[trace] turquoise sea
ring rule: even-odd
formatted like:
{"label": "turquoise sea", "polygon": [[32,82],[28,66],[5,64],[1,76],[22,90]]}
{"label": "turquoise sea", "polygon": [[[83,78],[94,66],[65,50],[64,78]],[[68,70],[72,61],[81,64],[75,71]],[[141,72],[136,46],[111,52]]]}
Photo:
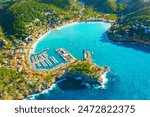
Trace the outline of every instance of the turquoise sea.
{"label": "turquoise sea", "polygon": [[55,56],[57,60],[61,63],[64,61],[54,52],[58,48],[63,47],[65,48],[78,59],[82,59],[82,53],[84,49],[89,50],[93,53],[92,55],[93,61],[97,64],[103,66],[109,66],[111,69],[107,75],[108,81],[104,89],[90,88],[80,88],[79,82],[73,81],[69,81],[65,80],[61,82],[54,84],[50,89],[43,92],[30,97],[27,99],[46,100],[50,100],[54,99],[55,100],[59,99],[64,100],[71,99],[76,100],[90,100],[92,99],[97,100],[101,99],[110,100],[139,100],[139,99],[143,100],[150,99],[150,48],[134,44],[120,43],[113,42],[108,39],[106,32],[110,25],[109,23],[99,22],[93,22],[87,23],[81,22],[83,23],[79,23],[72,25],[63,27],[58,30],[55,30],[49,33],[40,40],[37,44],[35,48],[35,52],[38,52],[46,48],[50,48],[47,54]]}

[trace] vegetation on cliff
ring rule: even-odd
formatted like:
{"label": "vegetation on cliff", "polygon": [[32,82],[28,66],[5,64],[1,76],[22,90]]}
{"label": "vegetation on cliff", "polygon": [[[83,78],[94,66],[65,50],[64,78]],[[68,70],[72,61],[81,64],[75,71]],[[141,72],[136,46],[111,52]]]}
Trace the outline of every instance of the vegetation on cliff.
{"label": "vegetation on cliff", "polygon": [[115,1],[116,0],[79,0],[84,3],[86,4],[84,5],[87,5],[92,6],[95,10],[106,13],[113,13],[117,12],[117,5]]}
{"label": "vegetation on cliff", "polygon": [[[56,1],[52,1],[54,3],[52,4],[45,4],[51,2],[51,1],[47,2],[45,1],[38,2],[35,0],[30,0],[22,1],[24,0],[16,2],[15,2],[6,9],[4,10],[3,11],[0,17],[0,23],[3,27],[4,31],[8,33],[10,35],[12,35],[17,38],[21,38],[23,39],[28,36],[35,32],[37,30],[39,30],[45,26],[46,28],[47,26],[52,28],[69,20],[78,20],[76,19],[81,18],[85,19],[88,17],[96,16],[96,12],[94,12],[91,8],[87,7],[86,6],[83,10],[82,7],[77,3],[72,3],[69,6],[64,2],[61,4],[60,5],[66,5],[68,7],[63,8],[61,7],[59,8],[59,4],[57,6]],[[58,3],[59,3],[59,0],[58,1]]]}
{"label": "vegetation on cliff", "polygon": [[[35,27],[41,26],[46,24],[48,23],[52,23],[52,20],[54,23],[56,19],[54,18],[56,17],[54,12],[52,11],[50,7],[44,4],[42,4],[34,2],[26,1],[28,2],[22,2],[16,3],[10,6],[3,15],[3,18],[1,18],[2,25],[4,28],[9,34],[14,36],[18,38],[20,37],[24,38],[28,36],[29,34],[33,32]],[[54,14],[53,15],[53,16],[50,15]],[[34,28],[32,27],[35,26]],[[48,21],[49,19],[49,22]],[[31,27],[33,28],[30,28]]]}
{"label": "vegetation on cliff", "polygon": [[69,67],[69,71],[73,72],[77,72],[81,74],[84,74],[88,76],[93,77],[101,78],[102,72],[103,71],[101,67],[97,66],[90,62],[86,61],[76,61],[76,62],[70,65]]}
{"label": "vegetation on cliff", "polygon": [[29,91],[30,93],[31,91],[31,89],[27,84],[26,78],[25,80],[22,76],[24,74],[23,71],[19,73],[18,73],[15,71],[10,69],[4,68],[0,68],[0,99],[22,99],[23,95],[27,95]]}
{"label": "vegetation on cliff", "polygon": [[[144,7],[141,7],[141,5],[139,5],[140,7],[135,6],[136,8],[136,10],[132,11],[133,10],[129,11],[125,9],[122,16],[119,19],[110,29],[108,32],[110,39],[112,39],[116,41],[129,41],[138,43],[146,45],[150,45],[150,10],[149,1],[147,4],[142,2],[143,3],[142,6]],[[131,5],[130,5],[126,8],[128,9],[132,9],[133,6]],[[141,3],[141,0],[138,1],[133,4],[139,4]]]}
{"label": "vegetation on cliff", "polygon": [[150,1],[146,0],[117,0],[117,3],[120,4],[125,4],[127,5],[124,9],[119,15],[120,17],[116,23],[112,26],[108,32],[109,38],[115,41],[116,41],[135,42],[141,44],[147,45],[150,46],[150,11]]}
{"label": "vegetation on cliff", "polygon": [[63,75],[64,70],[68,71],[69,72],[73,72],[78,73],[82,75],[87,75],[87,77],[89,77],[97,79],[101,82],[103,81],[101,77],[102,74],[108,70],[108,68],[106,67],[102,67],[98,66],[86,61],[75,61],[75,63],[70,63],[63,67],[52,71],[53,72],[48,71],[42,72],[41,73],[35,72],[32,73],[32,76],[28,74],[28,73],[24,71],[16,72],[16,71],[9,68],[5,68],[5,67],[0,68],[0,99],[5,99],[9,100],[16,99],[23,99],[26,97],[31,94],[38,93],[45,89],[49,88],[55,81],[55,77],[53,76],[59,76]]}

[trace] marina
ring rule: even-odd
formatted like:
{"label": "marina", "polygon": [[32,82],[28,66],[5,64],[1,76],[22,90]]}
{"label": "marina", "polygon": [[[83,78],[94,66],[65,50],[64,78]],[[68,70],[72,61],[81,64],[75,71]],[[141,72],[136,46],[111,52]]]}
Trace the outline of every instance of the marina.
{"label": "marina", "polygon": [[60,54],[60,55],[64,60],[66,62],[73,62],[78,59],[75,58],[75,57],[64,48],[58,48],[57,50],[56,48],[56,53]]}
{"label": "marina", "polygon": [[45,48],[47,49],[44,49],[41,51],[37,53],[32,54],[31,56],[31,60],[30,60],[33,65],[38,68],[43,67],[41,68],[45,67],[43,68],[50,67],[59,63],[59,61],[53,56],[49,56],[47,52],[47,50],[50,48]]}
{"label": "marina", "polygon": [[[67,63],[73,62],[78,59],[75,58],[75,57],[64,48],[59,48],[55,50],[57,51],[54,51],[50,53],[48,53],[49,48],[47,48],[40,51],[41,52],[33,53],[31,56],[30,61],[34,67],[38,69],[42,68],[46,69],[48,68],[52,69],[57,67],[58,66],[60,65],[58,64]],[[55,55],[50,54],[53,53],[54,52],[54,54],[57,54]],[[59,55],[60,57],[58,60]]]}

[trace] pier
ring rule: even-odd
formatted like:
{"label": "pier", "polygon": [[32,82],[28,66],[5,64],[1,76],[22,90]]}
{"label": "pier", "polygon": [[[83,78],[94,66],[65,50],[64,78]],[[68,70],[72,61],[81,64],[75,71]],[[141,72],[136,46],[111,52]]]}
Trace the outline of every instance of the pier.
{"label": "pier", "polygon": [[56,51],[59,55],[60,53],[60,55],[64,60],[66,62],[75,62],[73,61],[77,60],[74,56],[65,49],[63,48],[60,48],[56,49]]}
{"label": "pier", "polygon": [[31,61],[32,63],[35,62],[35,59],[33,55],[31,58]]}
{"label": "pier", "polygon": [[47,50],[49,50],[49,48],[45,48],[47,49],[44,49],[37,53],[35,54],[46,53]]}
{"label": "pier", "polygon": [[42,67],[41,66],[40,62],[38,62],[34,64],[38,66],[38,67]]}
{"label": "pier", "polygon": [[45,63],[45,61],[44,60],[41,60],[42,65],[45,67],[49,66]]}
{"label": "pier", "polygon": [[91,54],[90,51],[88,51],[84,50],[83,53],[84,60],[87,61],[92,62]]}
{"label": "pier", "polygon": [[36,53],[35,55],[34,58],[35,56],[35,61],[39,60],[38,57],[38,55]]}
{"label": "pier", "polygon": [[57,64],[58,62],[55,57],[52,56],[53,59]]}
{"label": "pier", "polygon": [[46,60],[45,58],[46,64],[47,62],[49,66],[50,66],[54,65],[49,61],[48,57]]}
{"label": "pier", "polygon": [[59,62],[54,58],[56,57],[52,56],[49,58],[56,64]]}

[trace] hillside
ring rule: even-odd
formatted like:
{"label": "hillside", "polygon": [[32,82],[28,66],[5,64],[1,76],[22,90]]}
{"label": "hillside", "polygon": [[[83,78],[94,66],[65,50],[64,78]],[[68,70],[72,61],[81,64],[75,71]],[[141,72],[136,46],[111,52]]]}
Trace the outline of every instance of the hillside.
{"label": "hillside", "polygon": [[110,29],[108,34],[109,34],[110,39],[117,41],[119,41],[134,42],[146,45],[150,45],[150,6],[146,7],[144,7],[137,10],[133,12],[131,12],[121,17]]}
{"label": "hillside", "polygon": [[56,6],[61,8],[65,8],[70,5],[71,0],[38,0],[42,3],[51,4],[56,5]]}
{"label": "hillside", "polygon": [[125,8],[123,13],[125,14],[133,12],[147,6],[150,6],[150,0],[118,0],[119,5],[120,4],[124,4],[124,3],[128,5],[129,6]]}
{"label": "hillside", "polygon": [[88,5],[92,7],[96,10],[104,13],[116,13],[117,11],[117,5],[115,1],[116,0],[79,0],[82,2],[86,5]]}
{"label": "hillside", "polygon": [[[89,18],[102,18],[114,20],[117,17],[114,15],[104,14],[95,12],[91,7],[87,6],[80,5],[77,1],[78,0],[54,0],[56,1],[50,0],[20,0],[22,1],[17,0],[13,0],[9,6],[3,9],[3,10],[0,16],[0,24],[8,35],[11,40],[20,39],[24,39],[30,35],[37,33],[42,29],[47,28],[53,28],[72,20],[76,21],[85,20]],[[10,2],[9,0],[7,1]]]}
{"label": "hillside", "polygon": [[[7,32],[11,35],[14,35],[16,37],[25,37],[29,35],[30,33],[34,32],[35,27],[37,27],[37,28],[42,25],[44,25],[48,23],[51,24],[57,20],[57,17],[54,12],[50,7],[44,4],[42,4],[34,2],[29,2],[29,1],[27,2],[22,2],[16,3],[12,5],[7,9],[5,13],[3,13],[3,18],[1,20],[2,25]],[[33,28],[30,28],[31,26]],[[29,28],[27,28],[28,26]]]}

